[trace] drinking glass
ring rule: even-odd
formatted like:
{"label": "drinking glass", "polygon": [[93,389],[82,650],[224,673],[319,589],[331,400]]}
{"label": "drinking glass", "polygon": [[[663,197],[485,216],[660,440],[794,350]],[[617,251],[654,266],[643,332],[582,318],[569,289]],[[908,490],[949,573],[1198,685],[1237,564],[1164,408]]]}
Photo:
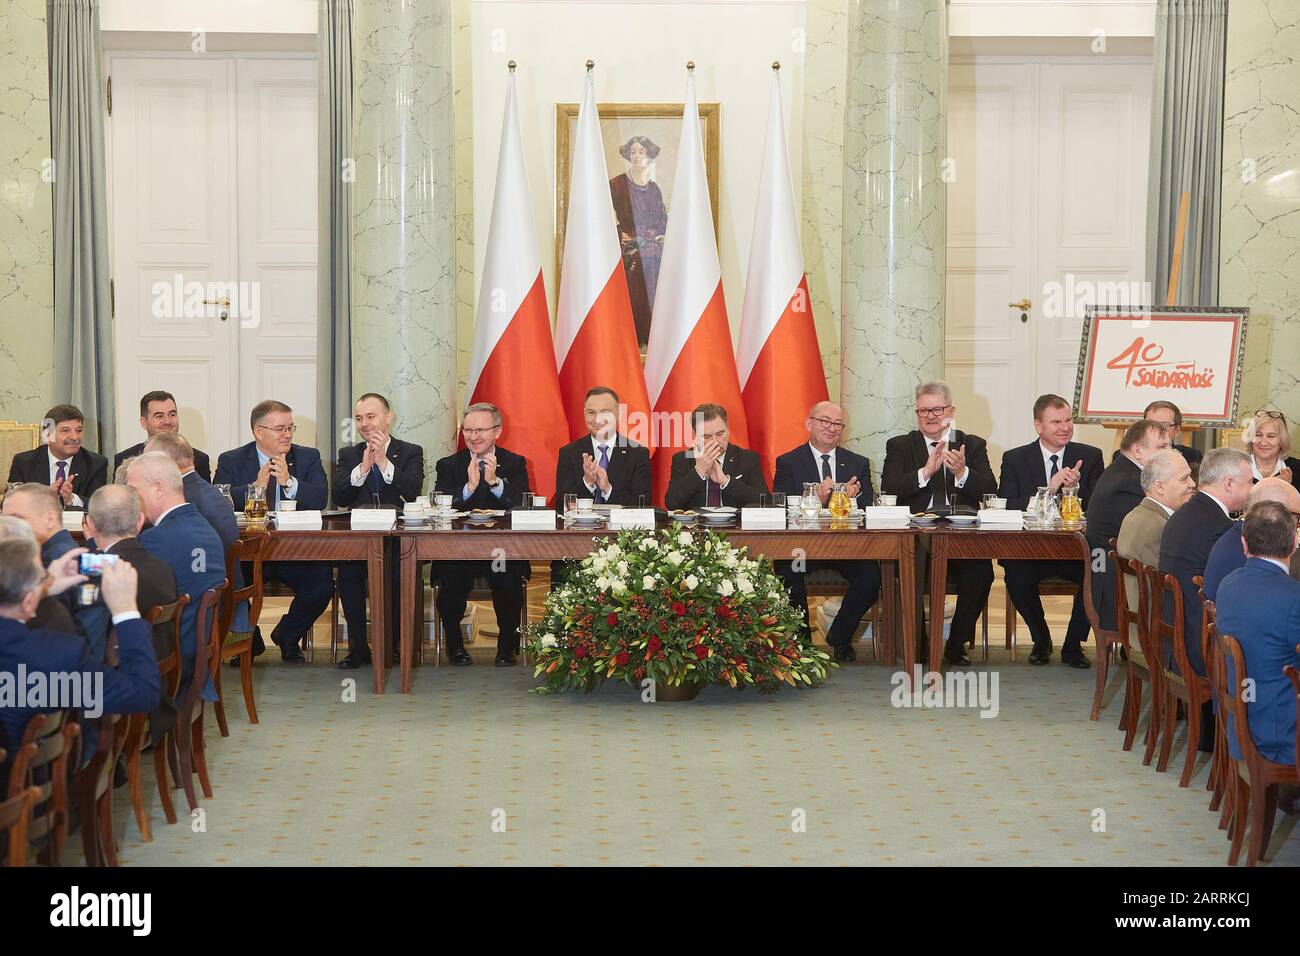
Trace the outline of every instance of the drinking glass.
{"label": "drinking glass", "polygon": [[215,487],[218,491],[229,503],[233,512],[234,508],[234,504],[231,489],[231,485],[228,483],[215,484]]}
{"label": "drinking glass", "polygon": [[992,502],[996,497],[996,493],[987,493],[982,496],[981,503],[981,508],[986,509],[990,509],[993,507]]}
{"label": "drinking glass", "polygon": [[782,493],[774,493],[772,497],[772,507],[784,509],[787,507],[787,496]]}
{"label": "drinking glass", "polygon": [[845,518],[849,515],[851,507],[850,499],[847,493],[847,485],[843,483],[835,483],[832,487],[832,491],[828,503],[829,510],[832,518],[839,519]]}
{"label": "drinking glass", "polygon": [[761,493],[758,500],[758,508],[765,508],[769,507],[769,494]]}
{"label": "drinking glass", "polygon": [[800,515],[804,520],[817,521],[820,516],[821,505],[818,490],[818,483],[806,482],[804,486],[804,492],[800,502]]}
{"label": "drinking glass", "polygon": [[564,514],[569,515],[576,512],[578,497],[576,494],[564,494]]}
{"label": "drinking glass", "polygon": [[877,504],[883,507],[893,507],[897,505],[897,495],[882,494],[877,496]]}

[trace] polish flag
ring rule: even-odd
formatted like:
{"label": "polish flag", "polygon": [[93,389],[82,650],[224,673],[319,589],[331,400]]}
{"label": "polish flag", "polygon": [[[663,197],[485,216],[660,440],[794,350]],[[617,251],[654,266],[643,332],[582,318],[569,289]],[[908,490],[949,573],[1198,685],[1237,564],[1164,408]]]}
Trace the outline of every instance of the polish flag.
{"label": "polish flag", "polygon": [[616,391],[621,402],[619,431],[644,445],[650,446],[649,405],[611,197],[609,179],[595,98],[593,74],[588,71],[577,123],[555,334],[556,361],[570,437],[575,439],[588,433],[582,408],[586,391],[594,386],[607,386]]}
{"label": "polish flag", "polygon": [[654,500],[662,504],[668,483],[672,455],[688,446],[691,409],[704,402],[718,402],[728,410],[730,443],[748,446],[748,434],[724,298],[701,140],[693,73],[689,78],[673,191],[654,305],[645,366],[645,380],[655,419]]}
{"label": "polish flag", "polygon": [[768,125],[759,184],[738,347],[738,366],[752,446],[758,453],[770,487],[777,456],[808,440],[804,423],[813,404],[829,399],[812,312],[800,244],[785,140],[778,73],[774,70]]}
{"label": "polish flag", "polygon": [[556,369],[553,361],[554,347],[528,189],[524,155],[519,129],[513,69],[508,84],[495,191],[475,327],[475,335],[466,393],[472,402],[491,402],[502,411],[501,445],[528,458],[530,489],[552,498],[558,449],[569,440]]}

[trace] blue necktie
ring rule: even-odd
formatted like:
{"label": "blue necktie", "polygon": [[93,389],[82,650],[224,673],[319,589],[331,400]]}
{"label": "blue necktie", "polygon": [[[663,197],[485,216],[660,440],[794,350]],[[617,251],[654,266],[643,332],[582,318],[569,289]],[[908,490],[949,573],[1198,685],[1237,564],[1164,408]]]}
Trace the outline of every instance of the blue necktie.
{"label": "blue necktie", "polygon": [[[609,460],[608,455],[608,446],[603,444],[597,447],[600,453],[600,458],[598,464],[601,469],[608,469]],[[594,495],[596,503],[604,503],[606,498],[604,494],[598,486]]]}
{"label": "blue necktie", "polygon": [[368,476],[368,483],[372,494],[378,499],[382,493],[383,481],[379,471],[379,466],[376,464],[371,467]]}

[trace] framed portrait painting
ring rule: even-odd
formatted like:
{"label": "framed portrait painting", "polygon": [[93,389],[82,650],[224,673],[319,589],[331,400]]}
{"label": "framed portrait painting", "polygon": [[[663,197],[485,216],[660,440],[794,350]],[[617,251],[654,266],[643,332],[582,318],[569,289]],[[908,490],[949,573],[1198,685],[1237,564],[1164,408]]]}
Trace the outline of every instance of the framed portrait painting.
{"label": "framed portrait painting", "polygon": [[[641,104],[605,103],[597,105],[610,183],[611,196],[639,344],[644,352],[648,338],[676,167],[684,103]],[[578,103],[556,103],[556,266],[557,288],[562,268],[572,153],[579,108]],[[699,103],[701,135],[716,237],[718,228],[720,115],[718,103]]]}

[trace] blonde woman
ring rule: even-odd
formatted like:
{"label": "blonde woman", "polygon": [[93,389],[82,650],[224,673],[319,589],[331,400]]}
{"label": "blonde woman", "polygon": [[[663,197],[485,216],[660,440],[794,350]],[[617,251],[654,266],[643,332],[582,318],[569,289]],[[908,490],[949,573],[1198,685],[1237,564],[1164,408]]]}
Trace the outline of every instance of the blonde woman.
{"label": "blonde woman", "polygon": [[1291,437],[1286,419],[1282,412],[1262,408],[1247,423],[1243,438],[1247,451],[1250,455],[1254,481],[1257,482],[1268,477],[1279,477],[1300,489],[1300,460],[1288,456],[1291,446]]}

